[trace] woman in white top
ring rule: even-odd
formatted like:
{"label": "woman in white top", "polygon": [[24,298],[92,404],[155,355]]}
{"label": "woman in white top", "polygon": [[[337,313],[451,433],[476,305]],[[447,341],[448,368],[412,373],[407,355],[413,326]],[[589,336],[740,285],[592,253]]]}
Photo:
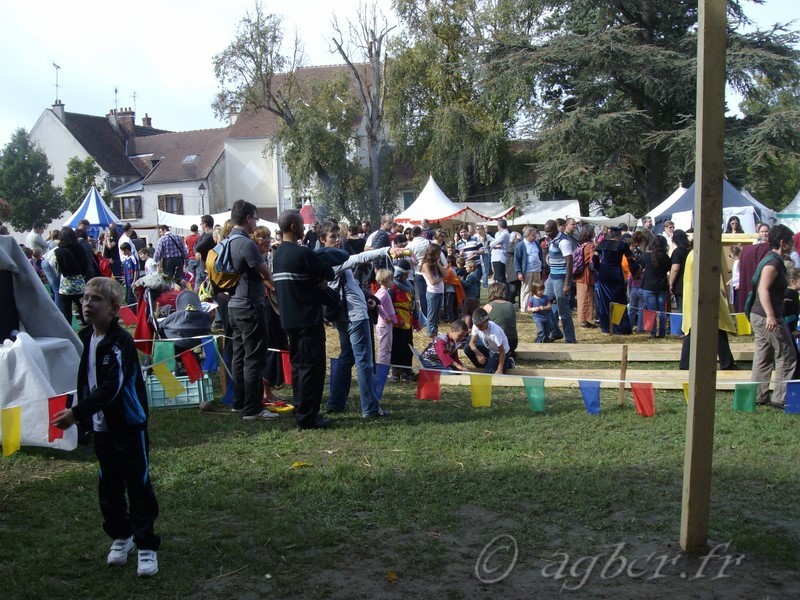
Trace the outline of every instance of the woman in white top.
{"label": "woman in white top", "polygon": [[422,260],[420,271],[426,283],[427,318],[426,333],[433,341],[437,336],[439,315],[444,295],[444,278],[446,274],[445,268],[441,262],[442,247],[438,244],[432,243],[427,248]]}

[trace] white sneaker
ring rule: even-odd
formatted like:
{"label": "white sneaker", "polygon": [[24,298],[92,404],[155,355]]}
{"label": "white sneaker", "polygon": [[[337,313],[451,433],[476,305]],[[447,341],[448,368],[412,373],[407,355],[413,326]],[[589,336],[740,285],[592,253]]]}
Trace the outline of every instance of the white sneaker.
{"label": "white sneaker", "polygon": [[138,561],[137,576],[154,576],[158,571],[158,565],[157,552],[152,550],[138,550]]}
{"label": "white sneaker", "polygon": [[245,421],[268,420],[279,418],[279,414],[264,409],[261,412],[254,415],[246,415],[241,418]]}
{"label": "white sneaker", "polygon": [[110,548],[107,558],[107,564],[121,566],[127,563],[128,554],[132,553],[134,549],[133,537],[132,536],[126,539],[115,539]]}

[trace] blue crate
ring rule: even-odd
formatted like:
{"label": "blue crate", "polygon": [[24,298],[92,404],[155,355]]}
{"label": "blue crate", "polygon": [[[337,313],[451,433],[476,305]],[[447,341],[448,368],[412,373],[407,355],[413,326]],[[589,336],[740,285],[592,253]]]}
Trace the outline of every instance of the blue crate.
{"label": "blue crate", "polygon": [[199,406],[202,402],[213,401],[213,386],[210,378],[206,375],[201,379],[193,383],[189,383],[189,378],[185,376],[176,377],[179,382],[187,389],[173,399],[168,397],[160,381],[153,374],[146,378],[146,385],[149,408],[168,407],[180,407]]}

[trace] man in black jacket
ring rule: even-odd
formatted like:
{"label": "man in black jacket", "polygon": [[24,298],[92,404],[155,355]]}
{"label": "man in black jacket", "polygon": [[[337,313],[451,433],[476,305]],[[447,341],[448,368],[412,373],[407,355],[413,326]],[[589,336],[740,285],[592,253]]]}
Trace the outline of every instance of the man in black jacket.
{"label": "man in black jacket", "polygon": [[326,370],[325,332],[320,298],[323,290],[335,276],[332,267],[323,263],[319,256],[309,249],[297,243],[303,236],[303,218],[297,210],[286,210],[279,215],[278,222],[283,235],[283,241],[274,252],[273,267],[273,277],[278,298],[281,325],[289,337],[289,350],[292,368],[293,401],[297,426],[302,429],[314,429],[331,427],[331,420],[322,418],[319,414]]}

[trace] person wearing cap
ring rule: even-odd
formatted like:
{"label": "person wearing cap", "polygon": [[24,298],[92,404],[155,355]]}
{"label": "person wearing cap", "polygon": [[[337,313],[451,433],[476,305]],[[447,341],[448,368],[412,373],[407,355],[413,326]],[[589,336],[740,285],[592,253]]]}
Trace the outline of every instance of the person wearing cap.
{"label": "person wearing cap", "polygon": [[492,373],[500,375],[515,367],[515,362],[508,354],[510,350],[508,339],[502,328],[490,320],[488,312],[482,308],[478,308],[473,313],[472,318],[473,324],[470,341],[464,352],[476,367],[483,368],[485,373]]}

